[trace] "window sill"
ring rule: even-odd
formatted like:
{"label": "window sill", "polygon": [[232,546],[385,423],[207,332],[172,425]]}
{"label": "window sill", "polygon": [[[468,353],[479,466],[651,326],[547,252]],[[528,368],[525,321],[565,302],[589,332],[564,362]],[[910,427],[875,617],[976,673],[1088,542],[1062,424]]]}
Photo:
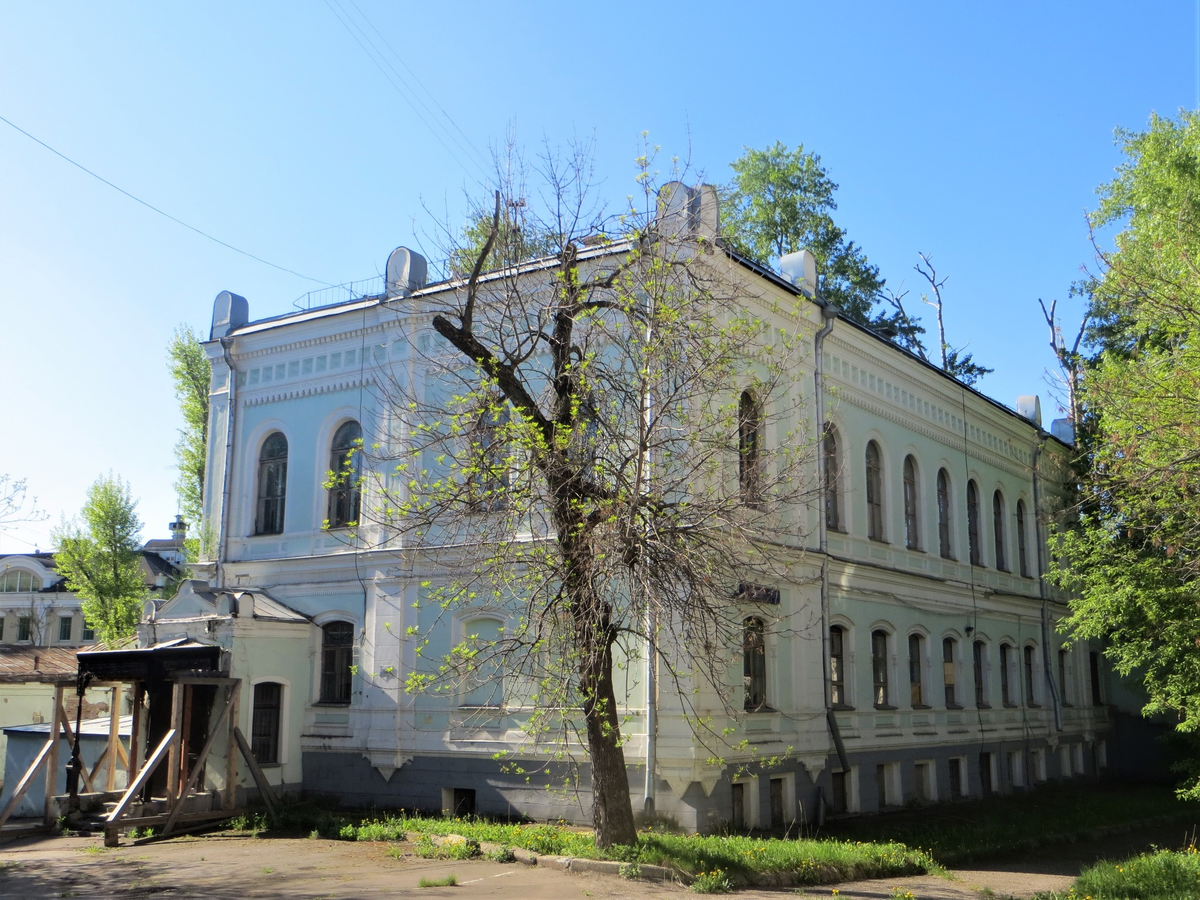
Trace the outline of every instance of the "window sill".
{"label": "window sill", "polygon": [[989,710],[993,707],[988,703],[982,703],[980,704],[976,704],[976,708],[980,710]]}
{"label": "window sill", "polygon": [[347,701],[343,702],[339,701],[317,701],[312,704],[313,707],[328,708],[347,708],[351,706],[351,702]]}
{"label": "window sill", "polygon": [[932,706],[925,704],[914,704],[910,707],[914,710],[928,710],[933,708]]}
{"label": "window sill", "polygon": [[1019,705],[1011,702],[1006,702],[1003,704],[1003,708],[1008,709],[1016,709],[1020,708]]}
{"label": "window sill", "polygon": [[881,711],[896,711],[898,707],[886,704],[875,704],[874,709]]}
{"label": "window sill", "polygon": [[944,707],[948,710],[954,711],[955,710],[961,710],[965,707],[959,704],[948,704]]}
{"label": "window sill", "polygon": [[890,546],[890,543],[887,539],[879,537],[872,537],[868,535],[868,540],[873,543],[888,546]]}
{"label": "window sill", "polygon": [[927,552],[919,546],[906,546],[906,550],[911,551],[909,552],[919,553],[923,555]]}
{"label": "window sill", "polygon": [[779,711],[769,706],[764,705],[757,707],[744,709],[744,712],[752,714],[765,713],[775,713]]}
{"label": "window sill", "polygon": [[831,703],[831,709],[835,711],[854,711],[855,707],[851,705],[839,703]]}

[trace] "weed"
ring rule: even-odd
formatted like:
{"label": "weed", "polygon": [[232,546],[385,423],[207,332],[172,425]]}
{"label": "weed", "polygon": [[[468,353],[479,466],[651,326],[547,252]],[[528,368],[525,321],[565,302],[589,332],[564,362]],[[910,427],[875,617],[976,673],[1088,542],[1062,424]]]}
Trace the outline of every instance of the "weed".
{"label": "weed", "polygon": [[697,874],[691,886],[693,892],[706,894],[727,893],[733,891],[733,884],[727,873],[721,869],[716,869],[703,871]]}
{"label": "weed", "polygon": [[389,858],[398,859],[403,859],[405,855],[402,849],[398,846],[394,845],[390,845],[386,850],[386,854]]}
{"label": "weed", "polygon": [[457,876],[453,873],[451,873],[441,879],[420,878],[418,884],[419,888],[425,888],[449,886],[457,886]]}
{"label": "weed", "polygon": [[99,845],[91,845],[81,849],[83,852],[90,855],[99,855],[105,853],[107,848]]}
{"label": "weed", "polygon": [[637,879],[641,877],[641,868],[639,863],[635,861],[621,864],[619,871],[622,877],[628,879]]}
{"label": "weed", "polygon": [[1196,887],[1200,874],[1200,852],[1193,845],[1182,851],[1160,850],[1116,862],[1102,861],[1084,870],[1069,892],[1038,894],[1039,900],[1080,900],[1085,897],[1146,900],[1175,900],[1179,898],[1196,896]]}
{"label": "weed", "polygon": [[501,863],[510,863],[515,861],[516,857],[511,847],[505,846],[501,846],[486,854],[486,858],[491,861]]}
{"label": "weed", "polygon": [[910,891],[905,890],[899,887],[893,887],[890,897],[894,900],[917,900],[916,896]]}
{"label": "weed", "polygon": [[272,867],[268,866],[264,866],[261,870],[263,874],[271,874],[275,871]]}

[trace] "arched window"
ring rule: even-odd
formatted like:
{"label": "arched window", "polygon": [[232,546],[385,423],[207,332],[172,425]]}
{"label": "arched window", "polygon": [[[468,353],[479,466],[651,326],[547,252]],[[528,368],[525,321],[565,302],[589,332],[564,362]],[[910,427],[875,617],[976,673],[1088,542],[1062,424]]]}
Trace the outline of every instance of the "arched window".
{"label": "arched window", "polygon": [[918,508],[918,490],[916,461],[912,455],[905,456],[903,467],[903,487],[906,547],[915,550],[920,548]]}
{"label": "arched window", "polygon": [[332,442],[330,456],[330,482],[328,510],[328,524],[332,529],[357,523],[360,515],[360,502],[362,430],[358,422],[348,421],[338,428]]}
{"label": "arched window", "polygon": [[951,506],[949,476],[945,468],[941,468],[938,472],[937,479],[937,497],[939,548],[940,557],[948,559],[953,559],[951,535]]}
{"label": "arched window", "polygon": [[1070,688],[1067,676],[1068,668],[1068,652],[1064,647],[1058,650],[1058,665],[1059,687],[1062,706],[1073,706],[1071,699],[1073,693]]}
{"label": "arched window", "polygon": [[280,743],[283,685],[275,682],[261,682],[254,686],[251,743],[252,754],[260,765],[276,764],[280,762],[279,748]]}
{"label": "arched window", "polygon": [[986,646],[984,642],[976,639],[973,643],[973,667],[975,702],[977,708],[985,708],[989,707],[987,688],[985,679],[986,673]]}
{"label": "arched window", "polygon": [[499,509],[506,502],[505,493],[510,484],[509,460],[505,438],[505,431],[508,421],[507,408],[483,410],[476,424],[473,446],[475,457],[471,462],[468,480],[471,502],[478,509]]}
{"label": "arched window", "polygon": [[1011,675],[1010,668],[1012,664],[1012,647],[1006,643],[1000,643],[1000,663],[1001,697],[1002,703],[1005,707],[1014,705],[1011,690]]}
{"label": "arched window", "polygon": [[31,572],[23,569],[9,569],[0,576],[0,593],[31,592],[41,591],[42,586],[42,580]]}
{"label": "arched window", "polygon": [[1023,499],[1018,499],[1016,509],[1017,544],[1019,572],[1022,577],[1030,577],[1030,572],[1028,560],[1025,505]]}
{"label": "arched window", "polygon": [[463,623],[463,645],[472,656],[467,660],[469,671],[464,681],[463,707],[502,707],[504,698],[501,672],[495,645],[502,635],[503,623],[492,618],[482,618]]}
{"label": "arched window", "polygon": [[349,704],[351,699],[352,675],[351,671],[354,627],[350,622],[336,621],[323,625],[322,644],[320,702],[328,704]]}
{"label": "arched window", "polygon": [[948,637],[943,639],[942,649],[943,661],[943,677],[945,702],[946,708],[958,708],[956,689],[956,643],[954,639]]}
{"label": "arched window", "polygon": [[844,660],[845,648],[845,629],[839,625],[832,625],[830,629],[830,667],[831,703],[836,706],[846,705],[845,664]]}
{"label": "arched window", "polygon": [[881,541],[885,540],[883,518],[883,493],[881,460],[879,448],[875,441],[870,441],[867,445],[865,456],[868,537],[873,540]]}
{"label": "arched window", "polygon": [[882,630],[877,630],[872,633],[871,639],[872,655],[872,669],[874,704],[878,707],[889,706],[888,633]]}
{"label": "arched window", "polygon": [[993,524],[995,559],[996,569],[1008,572],[1008,565],[1006,551],[1005,530],[1005,519],[1004,500],[1001,491],[995,490],[993,497]]}
{"label": "arched window", "polygon": [[824,482],[826,527],[831,531],[841,531],[839,461],[838,439],[836,430],[832,425],[826,424],[822,448],[822,473]]}
{"label": "arched window", "polygon": [[920,707],[925,705],[925,701],[923,685],[923,670],[924,638],[919,634],[910,634],[908,640],[909,664],[910,702],[913,707]]}
{"label": "arched window", "polygon": [[765,629],[762,619],[750,617],[743,621],[743,652],[744,674],[744,710],[749,711],[756,711],[766,707],[766,674]]}
{"label": "arched window", "polygon": [[972,565],[981,566],[980,527],[978,493],[974,480],[969,480],[967,486],[967,507],[969,558]]}
{"label": "arched window", "polygon": [[1024,646],[1023,653],[1025,700],[1027,706],[1033,707],[1038,705],[1036,698],[1035,683],[1035,650],[1033,646]]}
{"label": "arched window", "polygon": [[739,473],[739,486],[742,500],[751,506],[760,500],[761,479],[761,410],[757,401],[748,390],[741,394],[739,402],[738,423]]}
{"label": "arched window", "polygon": [[281,534],[284,530],[288,450],[287,438],[280,432],[273,432],[263,443],[259,456],[257,501],[254,534],[258,535]]}

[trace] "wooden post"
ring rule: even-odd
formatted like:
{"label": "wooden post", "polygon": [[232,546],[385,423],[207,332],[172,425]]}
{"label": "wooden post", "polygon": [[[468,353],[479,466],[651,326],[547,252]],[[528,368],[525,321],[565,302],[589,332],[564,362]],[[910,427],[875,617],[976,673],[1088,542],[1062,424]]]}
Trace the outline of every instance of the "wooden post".
{"label": "wooden post", "polygon": [[237,753],[237,746],[234,731],[239,726],[241,680],[232,685],[232,695],[230,701],[230,714],[228,720],[226,770],[225,779],[225,788],[222,799],[222,808],[229,811],[235,807],[238,772]]}
{"label": "wooden post", "polygon": [[248,742],[239,728],[235,727],[234,734],[237,745],[245,759],[266,806],[269,815],[274,823],[278,825],[279,819],[275,799],[269,783],[254,757]]}
{"label": "wooden post", "polygon": [[140,754],[140,745],[142,733],[142,720],[143,710],[142,699],[143,689],[140,681],[133,681],[132,686],[132,709],[133,713],[129,756],[127,762],[127,771],[126,788],[134,782],[138,774]]}
{"label": "wooden post", "polygon": [[200,753],[182,790],[179,800],[175,803],[163,828],[163,834],[169,834],[177,821],[184,806],[184,802],[196,785],[206,760],[220,733],[221,727],[235,702],[235,696],[231,696],[222,709],[216,721],[211,728],[209,736]]}
{"label": "wooden post", "polygon": [[[175,740],[171,745],[168,759],[167,788],[168,803],[173,802],[177,794],[179,786],[180,756],[181,740]],[[182,731],[184,685],[177,681],[172,687],[171,730],[174,735],[181,735]]]}
{"label": "wooden post", "polygon": [[[190,739],[194,697],[195,691],[193,685],[185,683],[183,696],[184,702],[184,712],[180,739],[179,778],[181,784],[188,780],[190,755]],[[172,795],[173,801],[177,795]]]}
{"label": "wooden post", "polygon": [[107,749],[108,755],[108,762],[105,781],[105,790],[109,792],[114,791],[118,756],[117,747],[120,743],[119,727],[120,711],[119,687],[114,686],[111,692],[109,726],[109,737]]}
{"label": "wooden post", "polygon": [[53,814],[52,806],[56,788],[59,759],[59,746],[62,729],[61,709],[63,701],[64,685],[60,683],[55,685],[54,692],[54,701],[50,736],[51,742],[45,779],[44,824],[48,826],[54,824],[56,818]]}
{"label": "wooden post", "polygon": [[146,764],[124,794],[115,809],[110,813],[105,830],[105,846],[109,847],[118,846],[117,830],[119,826],[118,821],[128,808],[136,794],[152,774],[164,757],[175,750],[178,746],[177,733],[173,728],[166,735],[148,759]]}

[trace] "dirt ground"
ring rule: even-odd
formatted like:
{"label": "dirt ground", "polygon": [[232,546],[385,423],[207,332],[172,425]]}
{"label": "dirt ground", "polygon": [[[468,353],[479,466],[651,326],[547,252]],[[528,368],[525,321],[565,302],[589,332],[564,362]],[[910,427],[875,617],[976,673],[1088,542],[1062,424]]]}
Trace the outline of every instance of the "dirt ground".
{"label": "dirt ground", "polygon": [[[681,899],[690,894],[680,885],[630,881],[614,876],[569,873],[547,859],[538,867],[482,861],[442,861],[389,853],[389,845],[318,840],[255,838],[217,834],[104,850],[101,838],[28,838],[0,846],[0,898],[10,900],[49,900],[53,898],[162,898],[170,900],[336,900],[403,897],[484,897],[505,900],[637,900],[667,897]],[[1161,828],[1031,853],[954,872],[953,880],[928,876],[807,888],[806,897],[831,897],[836,887],[839,900],[881,900],[892,897],[894,888],[912,892],[920,900],[978,900],[981,888],[989,888],[996,897],[1028,897],[1039,890],[1066,889],[1082,866],[1101,858],[1115,858],[1153,847],[1179,847],[1187,839],[1181,828]],[[792,890],[744,890],[736,895],[743,900],[778,900]],[[457,887],[419,888],[419,879],[440,879],[452,873],[457,877]]]}

